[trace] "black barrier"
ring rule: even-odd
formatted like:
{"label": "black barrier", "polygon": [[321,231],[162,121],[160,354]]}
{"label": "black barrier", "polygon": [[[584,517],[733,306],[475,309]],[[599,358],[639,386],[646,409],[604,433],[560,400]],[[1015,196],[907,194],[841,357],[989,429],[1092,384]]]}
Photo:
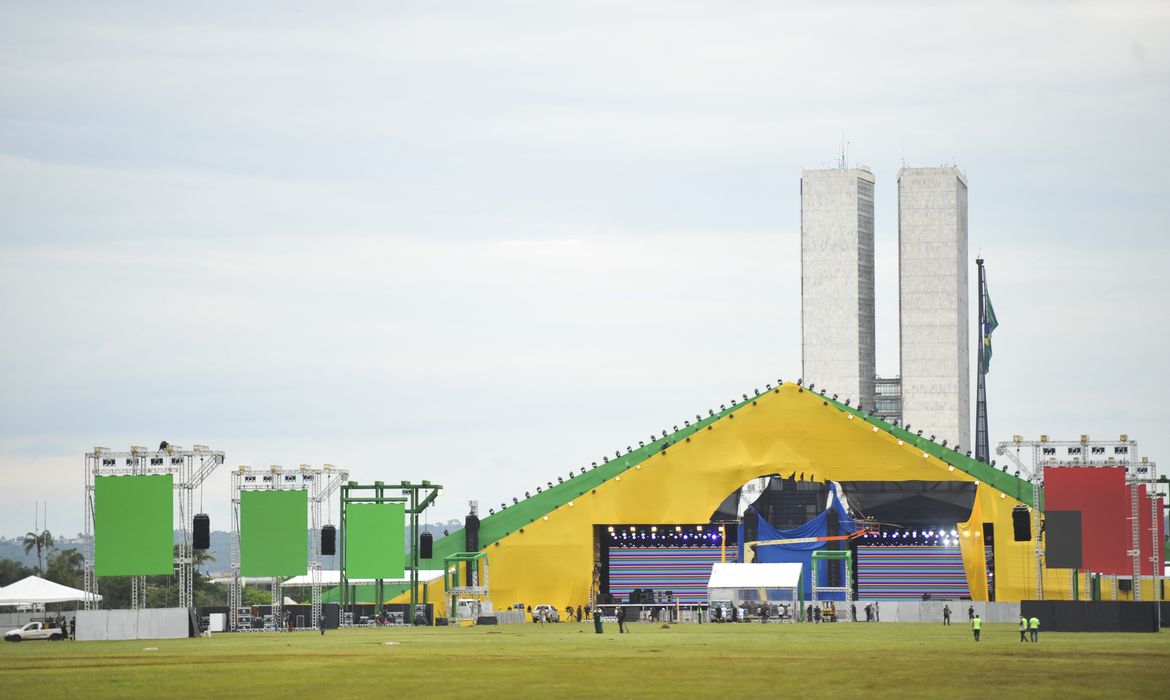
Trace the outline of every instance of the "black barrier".
{"label": "black barrier", "polygon": [[1158,611],[1156,602],[1080,601],[1021,601],[1021,616],[1029,618],[1039,618],[1041,635],[1046,631],[1053,632],[1158,632]]}

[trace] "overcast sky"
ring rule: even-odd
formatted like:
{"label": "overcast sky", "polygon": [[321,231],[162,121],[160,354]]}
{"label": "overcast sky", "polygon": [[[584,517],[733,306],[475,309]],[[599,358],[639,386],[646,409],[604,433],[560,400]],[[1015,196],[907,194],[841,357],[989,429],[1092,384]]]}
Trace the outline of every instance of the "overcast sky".
{"label": "overcast sky", "polygon": [[[957,163],[970,181],[970,256],[983,253],[1000,325],[988,387],[991,437],[1136,437],[1143,452],[1170,465],[1170,432],[1166,423],[1170,214],[1170,6],[1164,2],[598,2],[246,3],[0,3],[0,535],[32,530],[35,501],[48,501],[49,529],[69,535],[82,529],[83,455],[93,447],[201,443],[226,451],[228,467],[336,463],[358,480],[430,479],[447,487],[430,520],[464,516],[469,498],[486,509],[768,382],[800,375],[799,190],[800,169],[833,166],[845,139],[850,164],[867,164],[877,176],[878,372],[897,375],[897,168]],[[230,529],[226,467],[208,483],[202,496],[214,529]]]}

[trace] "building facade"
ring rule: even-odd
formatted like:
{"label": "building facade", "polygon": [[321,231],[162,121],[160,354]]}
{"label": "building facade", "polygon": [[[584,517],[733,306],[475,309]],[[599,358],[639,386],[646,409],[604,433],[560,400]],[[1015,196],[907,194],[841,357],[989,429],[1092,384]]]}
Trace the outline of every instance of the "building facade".
{"label": "building facade", "polygon": [[874,259],[874,176],[867,170],[859,169],[803,170],[801,184],[802,376],[806,384],[814,384],[867,407],[873,407],[875,374]]}
{"label": "building facade", "polygon": [[873,413],[883,420],[893,423],[900,423],[902,419],[902,403],[901,378],[886,378],[878,377],[875,382],[875,399]]}
{"label": "building facade", "polygon": [[970,364],[968,280],[968,190],[965,176],[955,167],[902,168],[898,175],[900,338],[900,367],[903,423],[922,434],[970,448]]}

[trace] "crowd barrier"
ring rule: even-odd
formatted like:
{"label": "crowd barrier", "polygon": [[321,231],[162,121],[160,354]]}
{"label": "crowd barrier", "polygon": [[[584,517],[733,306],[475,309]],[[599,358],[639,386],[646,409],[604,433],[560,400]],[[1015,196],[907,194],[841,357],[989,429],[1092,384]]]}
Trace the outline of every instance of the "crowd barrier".
{"label": "crowd barrier", "polygon": [[76,616],[76,639],[80,641],[187,638],[191,629],[189,611],[185,608],[160,608],[155,609],[123,610],[105,610],[77,611]]}

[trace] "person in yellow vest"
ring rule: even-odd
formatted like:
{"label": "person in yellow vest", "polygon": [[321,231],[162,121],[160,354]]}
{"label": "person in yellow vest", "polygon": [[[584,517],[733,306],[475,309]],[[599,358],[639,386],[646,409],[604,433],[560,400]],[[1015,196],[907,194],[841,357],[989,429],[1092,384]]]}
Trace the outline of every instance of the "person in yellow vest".
{"label": "person in yellow vest", "polygon": [[1028,619],[1021,615],[1019,623],[1020,642],[1027,642],[1026,636],[1028,628]]}
{"label": "person in yellow vest", "polygon": [[1031,639],[1032,642],[1038,642],[1038,635],[1040,623],[1037,617],[1033,616],[1029,621],[1029,624]]}
{"label": "person in yellow vest", "polygon": [[980,639],[980,634],[982,621],[977,613],[972,619],[971,622],[972,627],[975,641],[978,642]]}

